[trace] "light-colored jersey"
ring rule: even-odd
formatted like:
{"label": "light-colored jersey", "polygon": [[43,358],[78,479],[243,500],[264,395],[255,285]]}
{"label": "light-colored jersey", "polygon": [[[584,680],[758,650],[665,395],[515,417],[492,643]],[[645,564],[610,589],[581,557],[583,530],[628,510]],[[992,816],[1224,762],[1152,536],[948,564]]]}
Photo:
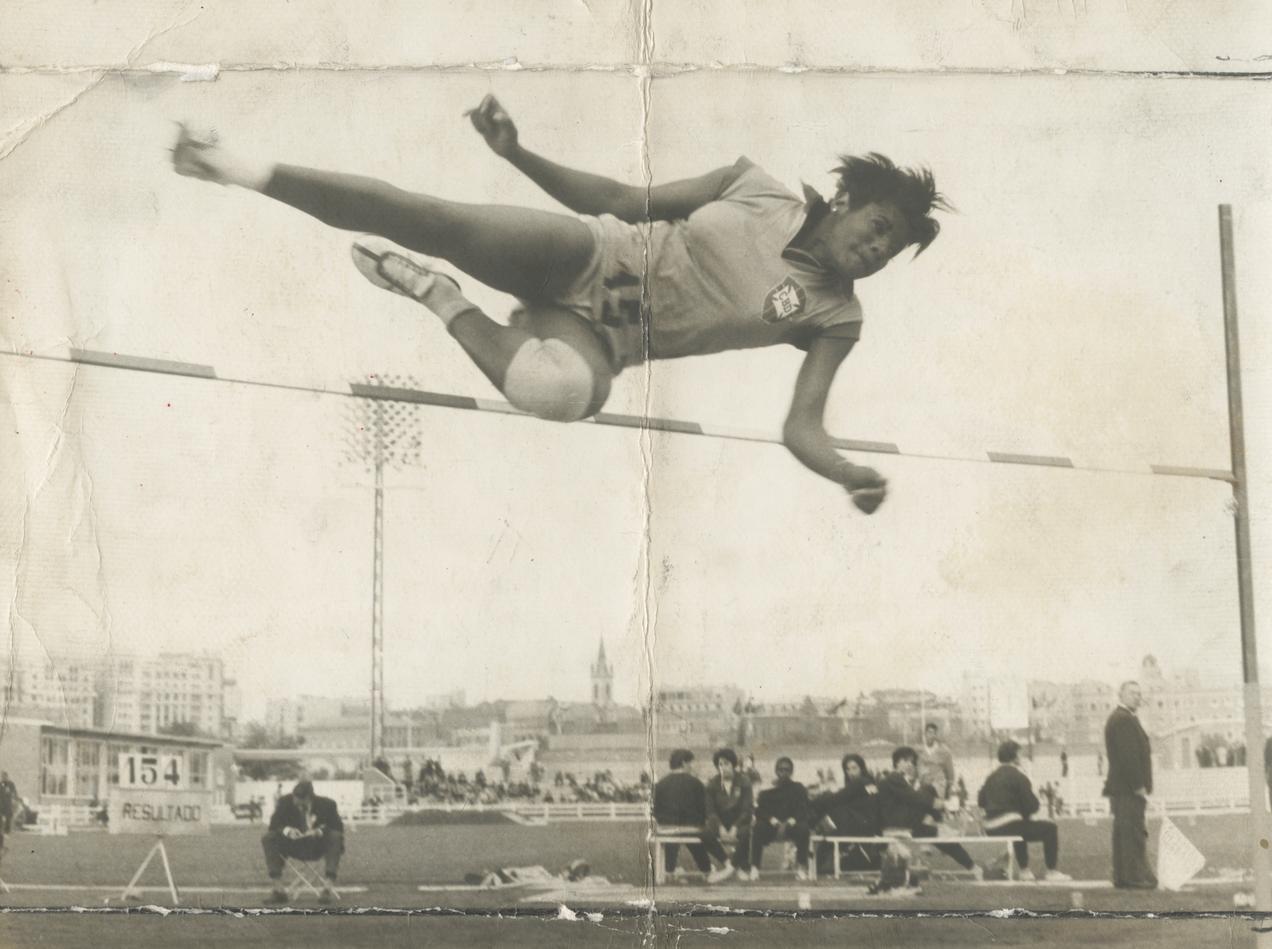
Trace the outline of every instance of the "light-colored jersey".
{"label": "light-colored jersey", "polygon": [[589,316],[609,342],[617,368],[642,362],[646,356],[663,359],[787,343],[805,348],[814,337],[838,326],[835,335],[859,339],[863,311],[850,283],[824,270],[809,254],[790,246],[798,234],[828,210],[814,192],[806,202],[744,157],[736,163],[741,172],[717,199],[705,204],[683,220],[632,226],[609,215],[587,219],[601,246],[588,275],[590,286]]}

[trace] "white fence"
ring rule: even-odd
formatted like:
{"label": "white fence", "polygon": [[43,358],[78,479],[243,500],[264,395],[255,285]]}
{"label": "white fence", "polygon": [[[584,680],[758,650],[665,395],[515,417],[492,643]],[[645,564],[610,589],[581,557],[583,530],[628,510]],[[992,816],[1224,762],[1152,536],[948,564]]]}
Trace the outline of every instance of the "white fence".
{"label": "white fence", "polygon": [[650,816],[650,806],[643,802],[629,803],[607,802],[591,803],[551,803],[514,805],[504,808],[512,816],[519,818],[522,822],[544,824],[557,822],[604,821],[647,821]]}

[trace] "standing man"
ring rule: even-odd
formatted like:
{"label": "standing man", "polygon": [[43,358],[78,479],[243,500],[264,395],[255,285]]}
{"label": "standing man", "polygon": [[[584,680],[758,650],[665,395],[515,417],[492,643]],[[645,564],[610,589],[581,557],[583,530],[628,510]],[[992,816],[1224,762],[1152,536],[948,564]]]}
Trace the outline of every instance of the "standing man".
{"label": "standing man", "polygon": [[775,764],[776,780],[774,786],[758,793],[752,841],[750,880],[758,880],[763,851],[766,845],[780,838],[792,842],[796,849],[796,880],[806,880],[808,875],[811,811],[808,793],[803,784],[792,780],[794,766],[791,757],[780,757]]}
{"label": "standing man", "polygon": [[6,771],[0,771],[0,835],[6,835],[12,833],[12,823],[19,806],[19,796],[15,785],[9,777]]}
{"label": "standing man", "polygon": [[312,782],[301,779],[291,793],[279,798],[270,822],[268,831],[262,838],[267,868],[273,887],[267,902],[271,904],[287,903],[288,893],[280,883],[286,858],[290,857],[308,861],[323,858],[325,883],[319,896],[319,903],[329,903],[335,898],[334,887],[343,850],[343,824],[334,800],[315,795]]}
{"label": "standing man", "polygon": [[1136,714],[1142,700],[1141,688],[1137,682],[1127,681],[1119,688],[1119,704],[1109,717],[1105,730],[1108,771],[1103,793],[1109,798],[1113,817],[1112,841],[1114,885],[1119,888],[1140,889],[1155,889],[1158,882],[1147,858],[1147,836],[1146,815],[1147,799],[1152,791],[1152,769],[1150,741]]}
{"label": "standing man", "polygon": [[753,800],[750,782],[740,770],[736,753],[728,747],[714,752],[713,761],[717,773],[706,785],[706,829],[702,838],[710,851],[720,846],[721,831],[732,830],[737,837],[732,862],[727,862],[709,876],[708,881],[714,883],[730,879],[737,870],[749,878],[750,864],[750,842],[753,817]]}
{"label": "standing man", "polygon": [[[656,783],[653,790],[652,810],[655,823],[663,828],[678,827],[702,828],[706,822],[705,786],[693,773],[694,754],[687,749],[676,749],[669,755],[670,772]],[[702,874],[710,874],[711,867],[706,844],[690,845],[687,849]],[[665,844],[665,868],[679,879],[680,872],[677,866],[680,844]],[[711,854],[723,864],[727,862],[727,856],[716,839]]]}
{"label": "standing man", "polygon": [[925,727],[923,744],[919,752],[919,782],[932,787],[940,800],[949,800],[955,784],[955,772],[952,754],[947,745],[940,741],[938,723],[928,722]]}

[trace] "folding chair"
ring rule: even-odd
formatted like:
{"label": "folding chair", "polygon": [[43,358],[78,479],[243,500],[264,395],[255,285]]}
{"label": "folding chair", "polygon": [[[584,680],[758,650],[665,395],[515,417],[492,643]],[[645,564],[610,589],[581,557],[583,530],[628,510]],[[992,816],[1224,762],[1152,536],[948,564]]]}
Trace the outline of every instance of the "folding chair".
{"label": "folding chair", "polygon": [[324,887],[329,888],[336,900],[341,897],[336,887],[322,877],[318,861],[307,861],[294,857],[286,857],[285,862],[285,869],[290,871],[292,876],[286,887],[288,897],[293,900],[307,892],[316,897],[320,897]]}

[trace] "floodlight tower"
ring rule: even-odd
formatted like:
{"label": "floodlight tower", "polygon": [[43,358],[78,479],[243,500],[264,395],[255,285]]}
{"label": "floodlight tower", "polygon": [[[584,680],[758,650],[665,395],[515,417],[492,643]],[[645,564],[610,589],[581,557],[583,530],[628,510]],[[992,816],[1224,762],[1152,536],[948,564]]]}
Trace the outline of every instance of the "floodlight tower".
{"label": "floodlight tower", "polygon": [[[358,398],[352,404],[347,431],[346,460],[363,466],[366,471],[374,474],[374,508],[372,597],[369,762],[373,762],[384,755],[385,715],[383,613],[384,560],[383,555],[384,473],[386,467],[399,468],[419,463],[421,444],[416,405],[401,401],[389,401],[383,398]],[[407,390],[415,387],[415,380],[398,376],[373,376],[370,381],[373,386],[384,391]]]}

